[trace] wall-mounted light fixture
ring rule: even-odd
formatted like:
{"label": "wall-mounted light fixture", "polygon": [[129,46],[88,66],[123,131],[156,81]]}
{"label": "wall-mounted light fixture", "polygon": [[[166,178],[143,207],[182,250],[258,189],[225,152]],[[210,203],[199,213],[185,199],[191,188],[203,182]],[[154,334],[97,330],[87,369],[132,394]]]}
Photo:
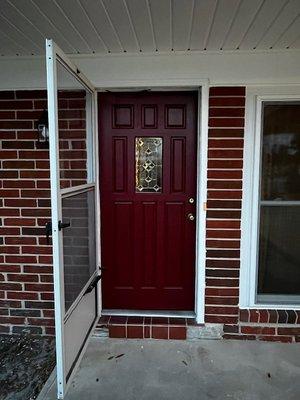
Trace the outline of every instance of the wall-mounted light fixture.
{"label": "wall-mounted light fixture", "polygon": [[48,143],[49,141],[48,119],[48,113],[46,109],[45,109],[41,115],[41,116],[37,123],[38,137],[38,142],[41,143]]}

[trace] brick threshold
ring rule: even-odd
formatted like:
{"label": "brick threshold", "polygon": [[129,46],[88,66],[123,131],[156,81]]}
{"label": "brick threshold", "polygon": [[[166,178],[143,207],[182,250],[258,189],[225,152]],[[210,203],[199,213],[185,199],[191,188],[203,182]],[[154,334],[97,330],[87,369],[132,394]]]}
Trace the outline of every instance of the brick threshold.
{"label": "brick threshold", "polygon": [[143,339],[187,340],[187,330],[189,326],[198,326],[194,319],[184,318],[156,317],[114,316],[102,316],[98,322],[96,330],[99,334],[99,336],[107,336],[111,338]]}

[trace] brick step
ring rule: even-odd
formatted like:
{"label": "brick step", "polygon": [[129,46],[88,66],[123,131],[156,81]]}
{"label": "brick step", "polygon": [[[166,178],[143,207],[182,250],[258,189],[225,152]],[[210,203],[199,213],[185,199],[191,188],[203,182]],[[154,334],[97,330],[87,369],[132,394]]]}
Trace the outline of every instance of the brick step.
{"label": "brick step", "polygon": [[106,336],[111,338],[146,339],[170,339],[185,340],[187,337],[188,326],[197,326],[196,322],[192,319],[180,318],[154,317],[113,316],[102,316],[100,319],[96,329],[96,336]]}

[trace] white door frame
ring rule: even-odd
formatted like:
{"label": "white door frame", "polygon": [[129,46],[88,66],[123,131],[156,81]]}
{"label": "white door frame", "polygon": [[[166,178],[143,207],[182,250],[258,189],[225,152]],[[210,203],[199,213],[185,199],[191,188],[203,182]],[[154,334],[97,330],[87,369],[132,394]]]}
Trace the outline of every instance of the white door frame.
{"label": "white door frame", "polygon": [[[101,285],[97,285],[95,290],[96,314],[91,325],[83,338],[79,335],[79,340],[84,340],[77,352],[76,348],[71,350],[75,353],[75,358],[71,360],[72,364],[68,372],[65,349],[66,345],[66,324],[72,321],[71,316],[77,305],[81,306],[80,302],[86,290],[93,280],[99,273],[98,267],[85,285],[69,310],[65,313],[63,245],[61,232],[59,232],[58,223],[62,218],[61,200],[66,197],[84,192],[90,189],[95,189],[95,212],[97,216],[101,213],[98,208],[99,202],[98,169],[95,154],[91,158],[92,152],[97,151],[98,142],[97,137],[97,95],[94,87],[87,79],[52,40],[46,40],[47,93],[48,103],[49,137],[50,163],[51,198],[52,230],[54,287],[56,342],[57,364],[56,368],[57,378],[57,395],[59,399],[63,399],[84,353],[88,343],[88,338],[96,325],[101,311],[100,294],[98,289]],[[88,166],[87,184],[65,189],[60,189],[59,158],[58,117],[57,86],[57,66],[58,60],[91,94],[91,99],[88,104],[87,112],[94,116],[93,120],[87,123],[87,133],[89,128],[93,135],[87,135]],[[95,220],[96,228],[96,239],[99,244],[96,248],[96,266],[100,265],[100,232],[99,219]]]}
{"label": "white door frame", "polygon": [[[151,79],[147,80],[131,81],[115,81],[113,86],[97,88],[100,93],[107,90],[116,91],[132,92],[149,89],[164,91],[175,91],[194,90],[198,91],[198,107],[197,130],[197,161],[196,206],[196,243],[195,274],[195,317],[198,324],[204,323],[205,309],[205,276],[206,254],[206,213],[207,191],[207,174],[208,140],[208,115],[209,93],[209,79],[190,79],[174,78],[167,80],[155,80]],[[99,164],[99,154],[97,153],[98,162]]]}

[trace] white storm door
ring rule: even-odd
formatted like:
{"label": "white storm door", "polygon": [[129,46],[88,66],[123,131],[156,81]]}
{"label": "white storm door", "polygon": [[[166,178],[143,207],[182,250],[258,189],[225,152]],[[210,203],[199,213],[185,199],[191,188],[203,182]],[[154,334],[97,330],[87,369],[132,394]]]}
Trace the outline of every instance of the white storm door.
{"label": "white storm door", "polygon": [[96,134],[96,94],[94,88],[52,40],[46,40],[46,49],[48,112],[49,127],[52,229],[55,307],[57,374],[57,399],[63,399],[73,375],[81,359],[99,316],[100,311],[99,264],[99,239],[96,207],[97,201],[96,168],[95,157],[97,147]]}

